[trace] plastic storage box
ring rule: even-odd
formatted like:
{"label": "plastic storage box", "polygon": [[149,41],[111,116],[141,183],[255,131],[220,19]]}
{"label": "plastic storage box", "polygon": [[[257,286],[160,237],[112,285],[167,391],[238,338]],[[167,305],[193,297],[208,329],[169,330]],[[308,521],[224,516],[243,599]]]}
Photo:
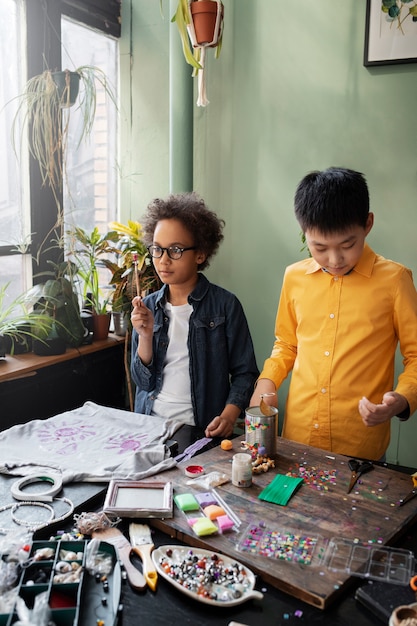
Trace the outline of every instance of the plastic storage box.
{"label": "plastic storage box", "polygon": [[[90,626],[101,620],[108,626],[117,624],[120,603],[121,583],[121,571],[114,547],[104,542],[99,544],[99,551],[110,556],[112,563],[112,571],[105,576],[105,585],[102,578],[89,574],[85,569],[87,541],[34,541],[31,546],[30,557],[19,575],[16,586],[17,596],[23,599],[28,609],[33,609],[35,598],[46,591],[51,612],[50,619],[57,626]],[[69,561],[79,573],[75,582],[56,582],[56,575],[60,573],[58,563],[62,562],[62,555],[65,551],[77,553],[77,559]],[[0,613],[0,626],[12,626],[19,619],[15,603],[13,610],[9,613]],[[34,561],[33,556],[44,548],[50,549],[51,554],[48,558]]]}

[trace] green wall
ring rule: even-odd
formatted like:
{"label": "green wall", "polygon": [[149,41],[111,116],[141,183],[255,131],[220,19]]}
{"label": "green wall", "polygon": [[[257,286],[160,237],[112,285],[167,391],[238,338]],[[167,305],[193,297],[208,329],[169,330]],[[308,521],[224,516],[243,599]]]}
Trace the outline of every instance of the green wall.
{"label": "green wall", "polygon": [[[275,315],[284,267],[302,257],[298,226],[293,215],[293,196],[297,183],[308,171],[338,164],[362,171],[368,179],[375,225],[368,241],[377,252],[408,265],[417,277],[417,200],[417,64],[407,64],[369,68],[363,66],[366,3],[350,0],[344,2],[300,0],[293,4],[279,0],[225,0],[225,23],[223,49],[218,60],[210,53],[206,69],[210,106],[194,111],[194,187],[226,221],[225,240],[209,271],[210,278],[235,292],[243,303],[249,320],[260,368],[272,347]],[[149,199],[169,192],[169,36],[177,36],[168,1],[163,2],[163,18],[157,1],[123,0],[122,85],[131,79],[131,89],[122,102],[125,115],[121,154],[121,218],[140,218]],[[393,419],[393,434],[387,460],[416,467],[416,435],[415,419],[400,426]],[[280,394],[280,411],[283,415],[286,386]],[[126,111],[132,111],[132,125]]]}

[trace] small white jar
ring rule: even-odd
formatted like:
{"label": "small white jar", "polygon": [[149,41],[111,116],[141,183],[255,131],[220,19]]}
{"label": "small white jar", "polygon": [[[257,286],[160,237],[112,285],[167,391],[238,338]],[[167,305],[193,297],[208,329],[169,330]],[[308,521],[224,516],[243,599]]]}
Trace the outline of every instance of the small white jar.
{"label": "small white jar", "polygon": [[233,485],[240,487],[250,487],[252,483],[252,458],[250,454],[242,453],[238,453],[233,456],[232,469],[232,481]]}

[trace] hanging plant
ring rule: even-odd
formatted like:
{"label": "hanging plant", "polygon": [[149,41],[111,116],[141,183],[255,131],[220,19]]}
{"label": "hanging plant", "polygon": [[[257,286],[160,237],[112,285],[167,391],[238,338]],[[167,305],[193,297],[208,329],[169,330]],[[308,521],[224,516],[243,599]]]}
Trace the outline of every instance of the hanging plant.
{"label": "hanging plant", "polygon": [[29,79],[21,94],[17,96],[18,107],[12,123],[12,142],[15,152],[18,156],[23,152],[20,143],[25,135],[22,131],[26,130],[29,152],[39,165],[43,185],[49,185],[53,192],[58,208],[60,207],[59,196],[66,169],[67,149],[71,106],[75,105],[81,113],[82,124],[79,130],[77,147],[90,136],[95,118],[97,98],[97,89],[99,85],[117,107],[115,95],[103,71],[95,66],[84,65],[71,72],[67,69],[60,72],[53,72],[49,69]]}
{"label": "hanging plant", "polygon": [[193,76],[197,76],[198,84],[198,91],[197,106],[206,106],[209,102],[206,91],[206,81],[205,72],[207,48],[215,48],[215,59],[219,56],[222,44],[224,11],[223,3],[219,0],[179,0],[176,12],[171,21],[176,23],[180,34],[185,59],[193,68]]}

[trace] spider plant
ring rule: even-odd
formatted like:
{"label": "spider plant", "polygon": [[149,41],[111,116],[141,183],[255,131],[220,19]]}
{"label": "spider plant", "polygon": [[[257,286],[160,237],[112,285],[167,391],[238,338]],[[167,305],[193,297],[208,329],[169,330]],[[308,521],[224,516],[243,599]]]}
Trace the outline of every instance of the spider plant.
{"label": "spider plant", "polygon": [[[50,185],[58,205],[58,194],[62,188],[62,182],[65,175],[71,108],[74,99],[72,90],[74,82],[78,85],[77,90],[76,110],[80,109],[82,121],[78,137],[77,147],[91,134],[95,116],[98,89],[102,89],[116,106],[116,98],[104,72],[98,67],[86,65],[78,68],[74,71],[53,72],[48,69],[28,80],[21,94],[16,97],[18,104],[12,125],[12,142],[15,152],[19,156],[22,151],[22,138],[26,136],[30,153],[38,163],[43,183]],[[58,87],[60,77],[62,82],[62,88]]]}

